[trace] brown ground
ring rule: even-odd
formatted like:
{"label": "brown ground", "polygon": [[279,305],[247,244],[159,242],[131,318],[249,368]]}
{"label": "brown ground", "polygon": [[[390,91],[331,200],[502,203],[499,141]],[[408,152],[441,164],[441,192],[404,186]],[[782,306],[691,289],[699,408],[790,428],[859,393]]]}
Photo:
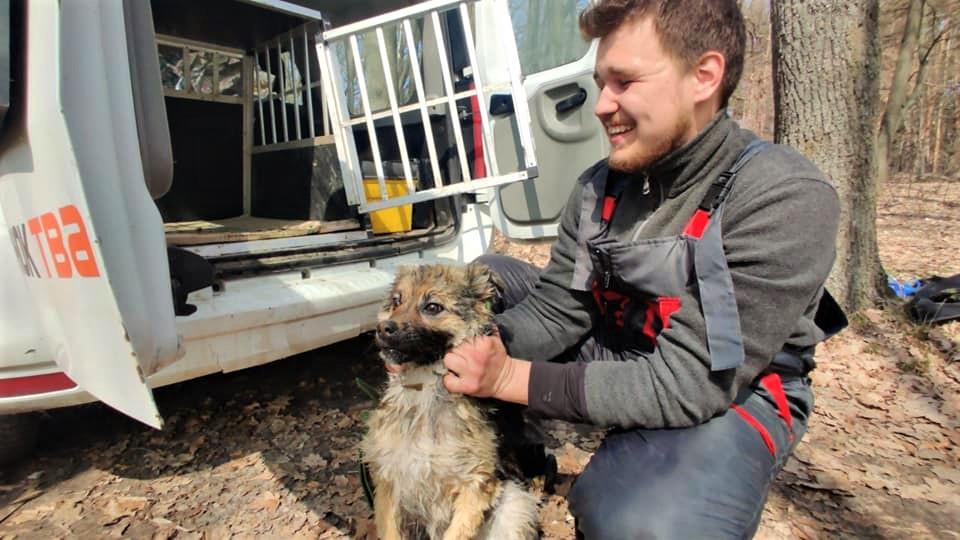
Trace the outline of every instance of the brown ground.
{"label": "brown ground", "polygon": [[[167,424],[163,431],[152,431],[98,404],[49,413],[41,446],[35,457],[0,472],[0,539],[67,537],[195,538],[262,537],[346,538],[367,533],[370,514],[358,483],[356,446],[369,400],[355,385],[355,377],[377,385],[382,371],[369,353],[369,341],[363,338],[237,374],[213,376],[155,392]],[[758,538],[959,538],[960,530],[960,322],[934,328],[911,326],[893,306],[857,315],[851,328],[821,348],[815,379],[818,405],[807,436],[773,488]],[[899,278],[960,273],[960,181],[941,180],[894,184],[885,195],[879,209],[879,236],[885,268]],[[562,474],[558,491],[563,494],[596,447],[599,434],[552,423],[551,428]],[[571,538],[572,523],[561,495],[547,497],[541,514],[546,539]],[[497,243],[501,250],[542,263],[547,255],[544,245]]]}

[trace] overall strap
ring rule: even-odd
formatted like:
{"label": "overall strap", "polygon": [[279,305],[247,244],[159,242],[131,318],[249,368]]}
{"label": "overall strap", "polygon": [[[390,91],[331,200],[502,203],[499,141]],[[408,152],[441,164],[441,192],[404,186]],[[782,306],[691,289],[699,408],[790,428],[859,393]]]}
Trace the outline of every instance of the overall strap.
{"label": "overall strap", "polygon": [[[712,372],[736,368],[743,364],[745,357],[740,322],[732,280],[723,248],[720,209],[737,175],[747,162],[761,151],[771,146],[769,142],[757,139],[749,144],[732,167],[720,175],[712,185],[684,231],[685,235],[699,240],[695,252],[695,270],[706,327],[708,346],[710,352]],[[711,216],[717,216],[711,225]]]}
{"label": "overall strap", "polygon": [[762,139],[754,139],[747,145],[731,168],[722,173],[718,177],[711,185],[685,229],[683,234],[695,238],[701,238],[711,216],[724,201],[729,193],[735,179],[740,170],[757,154],[773,144]]}
{"label": "overall strap", "polygon": [[608,170],[607,166],[596,166],[586,172],[579,181],[583,181],[582,199],[577,234],[577,246],[573,273],[570,286],[572,290],[581,291],[592,291],[592,274],[593,270],[587,246],[588,242],[600,236],[606,225],[602,219],[600,204],[606,192]]}

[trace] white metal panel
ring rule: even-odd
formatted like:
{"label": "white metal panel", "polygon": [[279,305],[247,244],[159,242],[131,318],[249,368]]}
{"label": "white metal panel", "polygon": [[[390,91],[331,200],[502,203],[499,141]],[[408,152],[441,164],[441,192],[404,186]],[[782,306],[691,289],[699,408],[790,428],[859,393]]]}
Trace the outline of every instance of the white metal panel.
{"label": "white metal panel", "polygon": [[34,301],[29,290],[29,279],[22,270],[22,255],[15,252],[15,245],[10,228],[14,225],[5,219],[2,206],[0,206],[0,282],[0,371],[21,366],[52,363],[53,359],[50,343],[45,334],[38,311],[40,307]]}
{"label": "white metal panel", "polygon": [[176,359],[178,350],[162,222],[145,184],[139,150],[121,2],[64,2],[40,0],[31,3],[27,32],[27,93],[24,132],[14,145],[0,149],[0,202],[6,227],[23,232],[17,240],[24,248],[20,257],[30,262],[23,267],[32,304],[38,308],[43,331],[55,360],[71,379],[102,401],[156,428],[162,423],[144,377]]}

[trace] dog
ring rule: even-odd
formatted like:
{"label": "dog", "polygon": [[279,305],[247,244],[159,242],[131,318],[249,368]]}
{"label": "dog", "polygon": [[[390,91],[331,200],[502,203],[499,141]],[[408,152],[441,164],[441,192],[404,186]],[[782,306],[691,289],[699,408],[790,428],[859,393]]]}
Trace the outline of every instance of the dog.
{"label": "dog", "polygon": [[498,456],[497,432],[486,401],[447,392],[441,380],[446,371],[441,361],[446,352],[464,341],[494,332],[493,311],[502,288],[497,277],[485,266],[475,263],[463,267],[436,265],[399,268],[392,290],[381,311],[375,337],[381,360],[388,364],[404,364],[402,373],[391,373],[382,398],[368,420],[368,431],[361,443],[362,456],[373,480],[375,523],[380,539],[392,540],[404,538],[525,540],[538,537],[538,500],[517,480],[504,478],[506,469]]}

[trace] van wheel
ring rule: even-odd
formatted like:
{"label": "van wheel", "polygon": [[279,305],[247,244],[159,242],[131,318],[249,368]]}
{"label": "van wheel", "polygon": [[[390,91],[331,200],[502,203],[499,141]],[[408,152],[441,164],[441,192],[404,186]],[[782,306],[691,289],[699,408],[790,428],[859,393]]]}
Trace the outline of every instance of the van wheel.
{"label": "van wheel", "polygon": [[0,466],[11,463],[30,454],[36,446],[39,433],[39,415],[32,413],[24,414],[0,415]]}

